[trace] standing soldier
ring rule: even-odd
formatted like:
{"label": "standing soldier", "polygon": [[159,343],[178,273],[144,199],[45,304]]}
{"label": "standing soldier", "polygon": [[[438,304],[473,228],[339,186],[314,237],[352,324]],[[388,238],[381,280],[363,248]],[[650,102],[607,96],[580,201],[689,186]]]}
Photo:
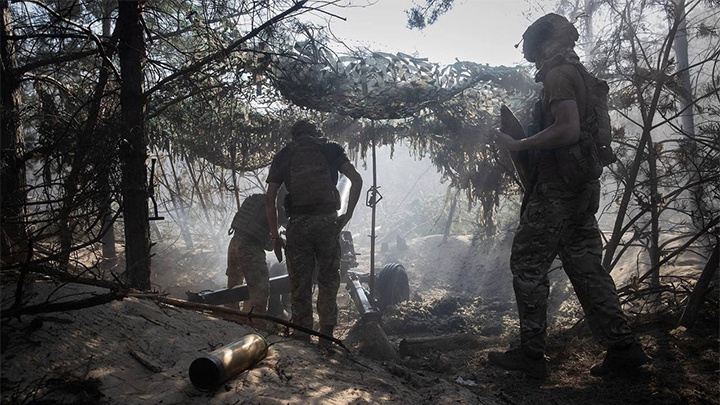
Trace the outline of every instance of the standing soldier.
{"label": "standing soldier", "polygon": [[[266,205],[268,222],[274,250],[278,260],[282,262],[282,247],[286,248],[288,269],[291,285],[292,322],[305,327],[313,328],[312,295],[312,271],[317,265],[317,278],[318,290],[317,307],[321,333],[332,336],[337,320],[337,294],[340,283],[340,256],[339,233],[353,215],[362,188],[362,178],[351,163],[342,147],[321,137],[314,123],[301,119],[291,127],[292,141],[277,153],[272,162],[267,180],[268,186]],[[279,237],[277,219],[277,191],[282,184],[286,185],[288,193],[283,202],[289,222],[287,228],[287,244]],[[351,182],[351,186],[348,205],[345,213],[338,217],[337,211],[340,206],[339,194],[336,188],[339,173],[343,173]],[[299,338],[309,341],[309,334],[296,333]],[[319,344],[327,344],[324,339]]]}
{"label": "standing soldier", "polygon": [[600,186],[598,178],[602,170],[602,155],[597,149],[595,138],[601,125],[605,126],[609,136],[609,116],[605,121],[596,118],[607,117],[607,110],[598,112],[592,102],[598,96],[588,84],[598,80],[585,71],[573,49],[578,36],[577,30],[567,19],[556,14],[548,14],[535,21],[523,34],[523,51],[525,59],[535,63],[538,70],[536,80],[543,83],[541,98],[536,107],[534,126],[541,131],[519,141],[499,131],[496,141],[499,147],[513,151],[527,150],[535,154],[533,180],[527,189],[519,226],[514,237],[510,263],[520,322],[520,348],[504,352],[491,352],[488,359],[492,364],[506,369],[524,371],[528,376],[542,378],[548,375],[545,347],[547,301],[549,290],[548,269],[558,253],[585,313],[586,318],[595,339],[608,349],[604,361],[590,369],[592,375],[601,376],[613,372],[633,371],[649,360],[628,326],[618,299],[613,279],[601,264],[602,243],[595,215],[599,205]]}

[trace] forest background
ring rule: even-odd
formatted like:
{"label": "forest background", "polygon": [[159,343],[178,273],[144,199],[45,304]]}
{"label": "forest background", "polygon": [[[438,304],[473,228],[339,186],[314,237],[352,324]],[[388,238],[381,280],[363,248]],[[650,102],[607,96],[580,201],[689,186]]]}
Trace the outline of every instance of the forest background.
{"label": "forest background", "polygon": [[[319,122],[328,137],[345,145],[358,167],[372,166],[373,150],[379,149],[378,185],[386,200],[378,205],[378,243],[433,234],[472,234],[477,241],[501,236],[514,228],[521,194],[509,158],[494,147],[490,134],[498,125],[500,103],[509,104],[527,124],[529,107],[538,95],[531,66],[491,66],[479,60],[440,65],[415,54],[381,52],[371,48],[338,43],[327,23],[341,19],[348,2],[332,1],[51,1],[2,1],[2,165],[1,169],[2,273],[16,276],[16,294],[3,319],[35,310],[23,302],[22,290],[33,273],[59,280],[80,280],[112,290],[131,288],[149,290],[165,287],[153,283],[155,256],[195,255],[191,268],[212,267],[223,280],[228,226],[243,197],[264,190],[265,169],[276,151],[287,141],[288,128],[296,119],[307,116]],[[527,21],[553,10],[573,20],[581,33],[578,49],[587,68],[610,84],[616,163],[605,169],[603,205],[599,216],[606,242],[603,263],[609,271],[628,253],[648,265],[631,280],[635,288],[651,294],[678,282],[692,286],[695,280],[664,276],[660,269],[688,250],[708,258],[717,244],[720,192],[719,2],[706,0],[598,1],[527,2]],[[428,0],[406,10],[409,29],[425,29],[461,5],[449,0]],[[369,244],[370,222],[364,210],[349,224],[360,247]],[[372,186],[370,170],[363,175]]]}

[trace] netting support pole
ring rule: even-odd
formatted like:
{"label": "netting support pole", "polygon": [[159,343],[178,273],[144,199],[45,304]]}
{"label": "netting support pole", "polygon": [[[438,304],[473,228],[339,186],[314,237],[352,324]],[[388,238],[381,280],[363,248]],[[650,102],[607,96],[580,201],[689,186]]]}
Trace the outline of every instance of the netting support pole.
{"label": "netting support pole", "polygon": [[[372,197],[371,213],[371,217],[370,266],[369,293],[370,302],[373,302],[374,297],[375,265],[375,250],[376,228],[376,205],[377,201],[375,193]],[[371,131],[372,135],[371,139],[372,145],[372,171],[373,175],[372,190],[377,190],[377,173],[376,150],[376,140],[375,125],[374,121],[371,121]]]}

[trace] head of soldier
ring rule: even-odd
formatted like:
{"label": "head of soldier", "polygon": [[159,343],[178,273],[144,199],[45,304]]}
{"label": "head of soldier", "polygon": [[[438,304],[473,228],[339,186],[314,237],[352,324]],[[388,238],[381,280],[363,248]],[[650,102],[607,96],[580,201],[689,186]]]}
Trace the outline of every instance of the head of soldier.
{"label": "head of soldier", "polygon": [[320,132],[317,127],[316,124],[311,121],[304,119],[302,119],[293,124],[290,131],[291,133],[292,140],[300,140],[300,139],[317,137],[321,136]]}
{"label": "head of soldier", "polygon": [[543,62],[559,54],[574,52],[573,49],[579,37],[577,29],[563,16],[553,13],[549,13],[532,23],[523,34],[523,52],[524,58],[530,62],[534,62],[539,69]]}

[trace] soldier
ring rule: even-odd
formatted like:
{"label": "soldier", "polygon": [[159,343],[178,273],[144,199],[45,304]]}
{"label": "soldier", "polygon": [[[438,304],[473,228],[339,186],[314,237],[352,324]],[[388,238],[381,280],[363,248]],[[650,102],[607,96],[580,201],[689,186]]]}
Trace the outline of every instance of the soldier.
{"label": "soldier", "polygon": [[[313,328],[312,297],[312,270],[317,266],[317,278],[318,290],[317,307],[321,333],[332,336],[337,320],[337,305],[336,298],[340,283],[339,265],[340,261],[339,233],[353,215],[362,188],[362,178],[351,163],[342,147],[323,138],[313,122],[300,119],[291,128],[292,141],[277,153],[272,162],[268,176],[268,187],[266,204],[268,221],[274,249],[277,259],[282,262],[282,247],[286,248],[288,272],[290,276],[292,321],[302,326]],[[277,222],[277,190],[284,183],[289,191],[284,202],[285,210],[289,220],[287,228],[287,244],[279,237]],[[338,172],[343,173],[351,182],[348,205],[345,213],[338,217],[337,211],[341,205],[337,188]],[[309,341],[309,335],[298,333],[296,337]],[[319,344],[327,344],[324,339]]]}
{"label": "soldier", "polygon": [[[228,247],[227,266],[228,288],[247,283],[250,298],[243,303],[243,311],[247,312],[252,311],[257,314],[265,314],[267,310],[269,293],[269,274],[265,251],[272,251],[271,235],[268,231],[268,223],[265,204],[266,194],[254,194],[247,197],[234,217],[228,233],[233,235]],[[239,308],[239,303],[229,303],[227,307],[235,309]],[[284,211],[280,209],[280,222],[284,224]],[[264,322],[260,321],[255,324],[262,329],[266,326]]]}
{"label": "soldier", "polygon": [[[233,236],[228,247],[227,266],[228,288],[243,284],[244,279],[247,283],[250,298],[243,303],[243,310],[247,312],[251,310],[255,313],[266,314],[269,291],[269,273],[266,258],[265,249],[271,250],[270,234],[264,228],[267,224],[267,218],[265,212],[265,194],[255,194],[246,198],[233,219],[230,232]],[[239,306],[238,303],[233,303],[225,305],[236,310]]]}
{"label": "soldier", "polygon": [[599,206],[600,184],[597,178],[574,179],[575,172],[562,169],[561,163],[570,157],[568,150],[582,140],[588,126],[585,120],[587,114],[586,73],[573,49],[578,36],[577,30],[567,19],[556,14],[548,14],[535,21],[523,34],[523,51],[525,59],[535,63],[538,70],[536,80],[544,84],[535,115],[538,133],[520,140],[498,131],[496,143],[501,148],[513,151],[530,151],[535,158],[531,171],[533,179],[527,190],[520,221],[513,243],[510,263],[520,322],[520,347],[506,352],[489,352],[489,362],[505,369],[522,371],[530,377],[542,378],[548,375],[545,347],[547,298],[549,292],[548,269],[558,253],[582,306],[594,338],[608,349],[604,361],[590,369],[591,375],[600,376],[613,372],[631,372],[649,360],[628,325],[619,302],[613,280],[601,264],[602,243],[595,215]]}

